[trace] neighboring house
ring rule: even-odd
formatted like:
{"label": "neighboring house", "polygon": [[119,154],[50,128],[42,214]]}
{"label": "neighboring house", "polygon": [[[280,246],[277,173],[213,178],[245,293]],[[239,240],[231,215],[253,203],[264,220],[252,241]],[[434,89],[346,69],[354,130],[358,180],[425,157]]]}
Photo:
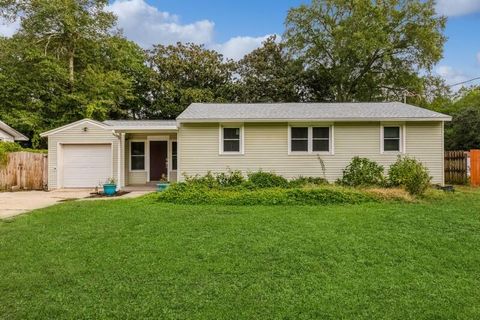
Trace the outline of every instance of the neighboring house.
{"label": "neighboring house", "polygon": [[[118,181],[119,186],[147,184],[164,176],[171,181],[183,180],[185,176],[230,170],[240,170],[244,173],[260,170],[273,171],[288,178],[303,176],[324,176],[330,181],[335,181],[354,156],[368,157],[387,168],[396,160],[398,155],[409,155],[423,162],[428,168],[434,183],[444,184],[444,122],[452,120],[450,116],[402,103],[282,103],[260,104],[209,104],[193,103],[175,120],[125,120],[98,122],[87,118],[41,134],[48,137],[49,163],[49,189],[75,187],[93,187],[112,177]],[[323,173],[320,158],[326,167]]]}
{"label": "neighboring house", "polygon": [[25,136],[12,128],[6,124],[4,122],[0,121],[0,141],[12,142],[17,141],[28,141],[29,139]]}

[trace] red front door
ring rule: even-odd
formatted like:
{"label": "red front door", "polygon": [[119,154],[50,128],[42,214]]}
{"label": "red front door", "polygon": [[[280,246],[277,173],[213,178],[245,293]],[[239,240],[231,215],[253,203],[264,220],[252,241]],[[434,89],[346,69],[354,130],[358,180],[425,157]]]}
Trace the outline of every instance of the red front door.
{"label": "red front door", "polygon": [[167,145],[167,141],[150,141],[149,150],[150,148],[150,181],[159,181],[163,175],[166,180],[168,176],[168,161],[167,163],[168,156]]}

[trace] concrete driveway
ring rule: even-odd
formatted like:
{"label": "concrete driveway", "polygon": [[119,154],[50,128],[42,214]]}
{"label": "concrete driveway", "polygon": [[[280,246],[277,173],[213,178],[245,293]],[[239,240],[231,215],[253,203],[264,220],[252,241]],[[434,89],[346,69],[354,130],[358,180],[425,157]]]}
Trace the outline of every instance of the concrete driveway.
{"label": "concrete driveway", "polygon": [[[95,190],[91,189],[61,189],[63,190],[43,191],[30,191],[8,192],[0,192],[0,219],[9,218],[33,210],[50,206],[61,201],[70,200],[77,200],[86,198]],[[132,189],[129,193],[116,197],[89,198],[84,200],[109,200],[131,198],[138,197],[154,191],[149,189],[143,190]]]}
{"label": "concrete driveway", "polygon": [[68,199],[79,199],[87,197],[94,190],[80,189],[70,190],[57,190],[48,192],[42,191],[30,191],[8,192],[0,192],[0,219],[12,217],[25,212],[50,206],[60,201]]}

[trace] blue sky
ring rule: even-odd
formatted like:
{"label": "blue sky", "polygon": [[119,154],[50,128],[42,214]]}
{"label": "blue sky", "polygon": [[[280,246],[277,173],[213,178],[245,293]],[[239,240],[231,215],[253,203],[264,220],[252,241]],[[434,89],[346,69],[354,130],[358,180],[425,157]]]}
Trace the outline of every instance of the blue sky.
{"label": "blue sky", "polygon": [[[177,41],[203,43],[209,48],[216,49],[228,57],[238,59],[248,52],[259,46],[265,38],[272,34],[282,34],[284,29],[284,19],[289,8],[294,7],[309,0],[117,0],[111,0],[110,9],[118,15],[120,26],[127,37],[148,48],[153,43],[169,44]],[[444,52],[444,58],[435,68],[435,72],[443,77],[451,84],[480,76],[480,0],[437,0],[437,11],[448,17],[446,32],[448,38]],[[16,24],[4,26],[0,25],[0,34],[10,35],[16,28]]]}
{"label": "blue sky", "polygon": [[[185,24],[205,19],[213,21],[215,25],[214,37],[217,42],[223,43],[234,37],[241,36],[260,37],[266,34],[282,34],[284,27],[283,23],[288,9],[309,1],[307,0],[245,0],[241,1],[215,0],[204,1],[186,0],[153,0],[149,3],[162,10],[177,14]],[[448,17],[446,32],[448,40],[445,46],[444,58],[435,69],[436,73],[442,75],[450,84],[459,82],[476,77],[480,77],[480,0],[445,0],[437,2],[437,10]]]}

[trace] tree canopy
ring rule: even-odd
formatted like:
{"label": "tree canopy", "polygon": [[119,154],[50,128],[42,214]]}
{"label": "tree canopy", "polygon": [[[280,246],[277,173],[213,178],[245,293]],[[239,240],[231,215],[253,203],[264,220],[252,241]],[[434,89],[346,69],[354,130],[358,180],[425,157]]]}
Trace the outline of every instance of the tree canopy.
{"label": "tree canopy", "polygon": [[286,20],[285,41],[290,52],[302,61],[306,69],[317,75],[328,83],[332,99],[336,101],[369,101],[400,98],[405,90],[415,90],[419,86],[420,70],[429,70],[442,56],[445,39],[443,32],[445,25],[445,18],[435,14],[434,1],[374,0],[358,0],[354,1],[336,0],[312,0],[310,4],[305,4],[289,10]]}
{"label": "tree canopy", "polygon": [[232,78],[235,65],[232,61],[224,59],[222,55],[215,51],[206,49],[202,46],[190,43],[184,44],[178,43],[174,45],[155,45],[148,53],[148,63],[152,73],[151,85],[152,105],[145,115],[152,117],[159,117],[167,119],[175,119],[191,102],[225,102],[230,100],[232,87]]}
{"label": "tree canopy", "polygon": [[[474,126],[475,108],[479,109],[478,89],[465,89],[454,95],[443,80],[429,73],[443,55],[445,18],[436,14],[433,0],[312,0],[287,12],[283,37],[270,37],[259,47],[235,62],[200,44],[181,43],[144,48],[126,39],[116,25],[116,16],[106,10],[109,0],[0,0],[0,18],[21,21],[19,32],[9,38],[0,37],[0,119],[29,136],[34,147],[45,147],[46,141],[38,137],[40,132],[86,117],[98,120],[111,119],[173,119],[192,102],[286,102],[379,101],[404,100],[417,105],[452,114]],[[460,126],[454,121],[446,134],[451,147],[466,147],[459,132]]]}

